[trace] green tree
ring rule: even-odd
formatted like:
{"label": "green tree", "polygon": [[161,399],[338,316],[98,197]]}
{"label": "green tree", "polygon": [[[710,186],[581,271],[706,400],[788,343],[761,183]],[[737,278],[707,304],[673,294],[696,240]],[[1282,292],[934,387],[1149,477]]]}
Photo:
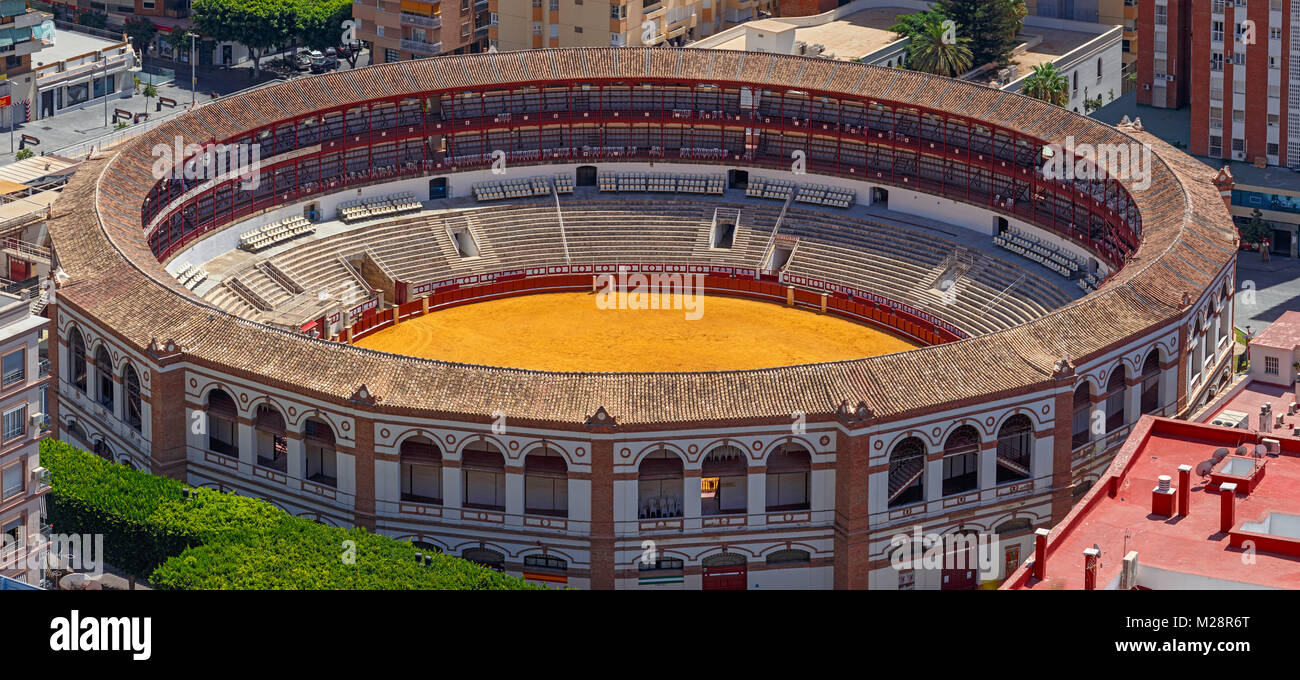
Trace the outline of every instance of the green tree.
{"label": "green tree", "polygon": [[305,46],[315,50],[322,50],[339,45],[342,41],[343,22],[352,18],[352,2],[348,0],[298,0],[292,4],[296,22],[295,35]]}
{"label": "green tree", "polygon": [[970,38],[973,64],[980,66],[988,63],[1007,64],[1012,50],[1017,45],[1017,36],[1021,29],[1027,12],[1024,0],[937,0],[935,7],[958,25],[959,33]]}
{"label": "green tree", "polygon": [[1033,73],[1026,77],[1022,85],[1022,93],[1028,96],[1060,106],[1065,106],[1069,101],[1069,84],[1067,78],[1050,62],[1033,67]]}
{"label": "green tree", "polygon": [[91,12],[83,12],[77,15],[75,23],[89,27],[102,29],[107,28],[107,16],[103,14],[99,14]]}
{"label": "green tree", "polygon": [[972,63],[972,52],[969,46],[970,39],[950,35],[943,23],[929,22],[923,25],[920,32],[912,37],[908,47],[908,62],[911,68],[928,73],[951,77],[956,77],[969,70]]}
{"label": "green tree", "polygon": [[132,17],[125,22],[123,31],[131,40],[134,46],[141,51],[142,57],[146,55],[158,33],[157,27],[150,20]]}
{"label": "green tree", "polygon": [[1252,212],[1250,220],[1239,229],[1242,241],[1257,248],[1263,261],[1268,261],[1268,255],[1264,242],[1272,237],[1272,227],[1264,219],[1260,208],[1255,208]]}
{"label": "green tree", "polygon": [[31,149],[23,148],[19,149],[15,155],[16,160],[24,160],[33,157],[35,154]]}
{"label": "green tree", "polygon": [[286,0],[194,0],[192,7],[192,18],[195,28],[206,37],[223,42],[237,42],[248,48],[253,58],[253,67],[250,77],[255,78],[260,75],[261,58],[274,48],[288,44],[292,35],[297,31],[296,5]]}
{"label": "green tree", "polygon": [[151,82],[143,87],[142,94],[145,99],[145,103],[144,112],[148,112],[150,98],[158,96],[158,90]]}
{"label": "green tree", "polygon": [[896,23],[889,28],[901,38],[911,38],[923,32],[930,25],[941,25],[947,18],[941,10],[934,9],[927,11],[896,16]]}

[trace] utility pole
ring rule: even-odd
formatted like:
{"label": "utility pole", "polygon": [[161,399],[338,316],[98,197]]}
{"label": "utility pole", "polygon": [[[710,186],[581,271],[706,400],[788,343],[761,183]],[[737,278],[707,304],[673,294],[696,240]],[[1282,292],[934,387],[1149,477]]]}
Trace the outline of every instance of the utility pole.
{"label": "utility pole", "polygon": [[103,67],[104,107],[104,124],[107,131],[109,127],[108,104],[109,100],[108,73],[108,55],[101,51],[101,57],[103,60]]}
{"label": "utility pole", "polygon": [[190,30],[187,34],[191,41],[191,49],[189,54],[189,58],[191,65],[191,111],[196,107],[196,97],[197,83],[195,67],[196,57],[196,47],[195,43],[197,34]]}

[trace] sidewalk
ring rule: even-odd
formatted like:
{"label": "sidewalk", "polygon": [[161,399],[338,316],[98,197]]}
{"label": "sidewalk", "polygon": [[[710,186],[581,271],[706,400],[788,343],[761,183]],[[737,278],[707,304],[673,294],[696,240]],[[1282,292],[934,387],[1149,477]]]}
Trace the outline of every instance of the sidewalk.
{"label": "sidewalk", "polygon": [[[176,72],[173,82],[156,87],[159,96],[147,100],[135,90],[130,97],[109,98],[106,125],[105,106],[101,101],[86,108],[61,113],[49,118],[18,124],[13,131],[11,148],[9,130],[0,130],[0,165],[13,162],[23,133],[38,138],[41,143],[27,146],[37,155],[53,153],[61,148],[95,139],[114,131],[113,112],[118,108],[135,113],[147,112],[152,119],[189,109],[192,96],[197,104],[274,80],[283,80],[284,76],[267,68],[275,58],[269,56],[262,59],[263,68],[257,79],[252,78],[251,62],[230,67],[208,66],[194,68],[198,87],[191,93],[189,65],[148,57],[144,66],[170,69]],[[176,107],[159,107],[160,96],[177,101]],[[369,53],[364,51],[357,61],[358,68],[369,64]],[[340,71],[350,70],[345,60],[340,60]],[[310,75],[305,72],[294,77]]]}

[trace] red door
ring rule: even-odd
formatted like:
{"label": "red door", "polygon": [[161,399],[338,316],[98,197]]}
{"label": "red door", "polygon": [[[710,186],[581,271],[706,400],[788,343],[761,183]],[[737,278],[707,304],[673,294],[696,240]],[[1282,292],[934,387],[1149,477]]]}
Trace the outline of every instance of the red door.
{"label": "red door", "polygon": [[14,258],[9,258],[9,280],[17,282],[24,281],[30,277],[30,271],[31,267],[29,262]]}
{"label": "red door", "polygon": [[747,566],[743,565],[735,566],[705,567],[703,571],[703,590],[747,590]]}
{"label": "red door", "polygon": [[965,550],[950,550],[946,558],[944,567],[941,573],[941,590],[974,590],[978,584],[976,573],[976,556],[972,547]]}

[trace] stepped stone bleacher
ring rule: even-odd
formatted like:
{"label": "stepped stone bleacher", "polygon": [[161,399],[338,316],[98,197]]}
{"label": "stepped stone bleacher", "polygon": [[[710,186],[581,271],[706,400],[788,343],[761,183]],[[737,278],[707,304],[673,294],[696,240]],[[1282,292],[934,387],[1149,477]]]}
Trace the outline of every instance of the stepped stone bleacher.
{"label": "stepped stone bleacher", "polygon": [[[778,204],[680,199],[589,200],[563,202],[564,238],[553,201],[530,199],[431,215],[423,214],[379,223],[322,238],[280,254],[270,263],[305,290],[296,295],[258,266],[238,272],[241,286],[275,309],[272,313],[248,304],[247,296],[232,295],[229,286],[219,286],[206,297],[232,311],[264,320],[303,303],[325,289],[343,304],[359,304],[368,295],[338,258],[365,250],[401,281],[416,284],[468,274],[565,264],[643,262],[758,267],[783,206]],[[781,226],[781,234],[800,243],[782,271],[871,291],[932,312],[974,335],[1023,324],[1069,302],[1073,297],[1054,283],[975,250],[955,256],[961,245],[935,234],[884,221],[813,208],[789,208]],[[705,248],[719,208],[740,215],[738,230],[746,235],[731,248]],[[482,257],[458,258],[447,225],[453,222],[472,229]],[[954,281],[948,295],[936,288],[944,275]]]}

